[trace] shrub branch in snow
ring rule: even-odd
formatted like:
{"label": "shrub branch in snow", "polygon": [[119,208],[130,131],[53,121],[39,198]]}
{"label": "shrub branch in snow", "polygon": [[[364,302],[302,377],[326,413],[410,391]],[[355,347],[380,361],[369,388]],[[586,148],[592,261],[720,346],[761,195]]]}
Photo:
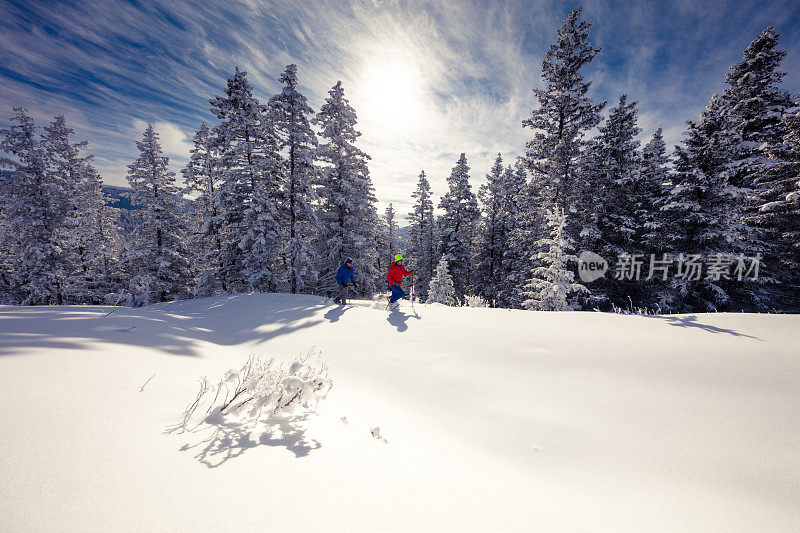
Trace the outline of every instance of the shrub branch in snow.
{"label": "shrub branch in snow", "polygon": [[297,408],[313,408],[326,396],[332,385],[332,381],[328,378],[328,365],[322,360],[322,351],[315,347],[288,365],[276,363],[274,358],[266,359],[259,355],[251,354],[246,363],[238,370],[232,369],[226,372],[216,386],[211,385],[205,377],[200,380],[200,389],[195,400],[186,408],[179,428],[184,428],[199,408],[207,406],[206,414],[215,413],[222,415],[233,415],[258,421],[264,414],[268,418],[290,413]]}

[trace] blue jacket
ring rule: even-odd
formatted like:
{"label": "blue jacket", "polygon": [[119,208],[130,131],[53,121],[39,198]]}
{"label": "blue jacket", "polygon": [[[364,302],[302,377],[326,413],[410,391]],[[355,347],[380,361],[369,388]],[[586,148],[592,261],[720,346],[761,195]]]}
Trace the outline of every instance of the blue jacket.
{"label": "blue jacket", "polygon": [[341,285],[347,285],[351,283],[355,283],[354,272],[353,268],[347,268],[346,263],[343,263],[338,269],[335,278],[336,282]]}

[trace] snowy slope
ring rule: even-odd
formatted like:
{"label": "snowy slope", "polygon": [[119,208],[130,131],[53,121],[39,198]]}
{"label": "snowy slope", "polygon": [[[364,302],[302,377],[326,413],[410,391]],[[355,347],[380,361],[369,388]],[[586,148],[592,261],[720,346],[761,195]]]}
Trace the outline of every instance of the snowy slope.
{"label": "snowy slope", "polygon": [[[312,296],[242,295],[163,304],[139,309],[100,307],[0,307],[0,531],[214,530],[498,531],[797,531],[800,516],[800,316],[727,314],[651,317],[588,313],[545,313],[416,305],[390,313],[363,301],[341,309]],[[265,427],[204,424],[191,433],[168,432],[196,393],[199,376],[216,380],[227,368],[240,367],[251,351],[288,360],[315,344],[322,348],[331,369],[334,388],[315,414],[301,414]]]}

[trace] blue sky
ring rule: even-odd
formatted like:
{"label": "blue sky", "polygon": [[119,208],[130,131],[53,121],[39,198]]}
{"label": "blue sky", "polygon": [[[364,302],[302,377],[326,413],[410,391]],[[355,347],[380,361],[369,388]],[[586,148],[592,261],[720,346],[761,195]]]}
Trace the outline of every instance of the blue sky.
{"label": "blue sky", "polygon": [[[176,172],[186,160],[192,134],[203,120],[214,123],[207,100],[221,92],[237,64],[246,70],[262,102],[279,90],[277,78],[288,63],[298,64],[301,88],[317,110],[331,87],[340,79],[359,116],[363,149],[373,157],[370,166],[381,210],[392,201],[402,217],[407,211],[419,170],[426,169],[436,196],[446,192],[445,180],[460,153],[467,152],[474,187],[478,187],[499,151],[508,163],[523,152],[531,131],[520,126],[535,105],[532,89],[540,85],[541,61],[562,20],[579,2],[533,1],[373,1],[331,2],[313,0],[195,2],[187,0],[148,1],[0,2],[0,125],[7,126],[12,106],[24,106],[43,124],[62,112],[81,138],[87,139],[106,184],[125,185],[126,165],[136,157],[135,144],[147,122],[154,122]],[[685,120],[697,117],[714,92],[722,89],[727,68],[741,58],[742,50],[765,26],[774,25],[783,33],[782,47],[787,50],[785,88],[800,91],[800,13],[795,2],[585,1],[584,18],[593,22],[591,41],[603,49],[585,72],[595,98],[613,104],[623,92],[638,101],[643,138],[662,125],[669,145],[679,141]]]}

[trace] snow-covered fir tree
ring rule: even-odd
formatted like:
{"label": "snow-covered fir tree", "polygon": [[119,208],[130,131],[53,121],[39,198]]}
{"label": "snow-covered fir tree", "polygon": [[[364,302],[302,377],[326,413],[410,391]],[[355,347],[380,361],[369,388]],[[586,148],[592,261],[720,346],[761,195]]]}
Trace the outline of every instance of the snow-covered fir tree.
{"label": "snow-covered fir tree", "polygon": [[[724,101],[716,93],[698,121],[687,121],[688,130],[682,144],[675,149],[675,184],[663,209],[668,219],[667,230],[663,235],[669,248],[688,257],[691,253],[706,258],[714,254],[730,254],[749,253],[747,236],[748,230],[743,223],[747,190],[733,185],[730,180],[738,160],[736,152],[742,142],[724,111]],[[671,281],[673,285],[672,294],[679,299],[673,305],[666,302],[662,305],[677,311],[709,311],[741,308],[732,301],[730,291],[734,283],[725,279],[691,279],[687,276],[674,276]]]}
{"label": "snow-covered fir tree", "polygon": [[601,128],[593,146],[592,157],[596,158],[595,167],[603,200],[600,208],[599,227],[603,244],[602,252],[611,257],[625,251],[633,252],[633,237],[637,230],[637,224],[634,207],[640,192],[638,189],[640,164],[638,133],[636,102],[627,102],[627,95],[622,95],[617,106],[611,109],[608,119]]}
{"label": "snow-covered fir tree", "polygon": [[584,136],[601,122],[600,112],[606,103],[596,103],[586,95],[592,83],[584,81],[581,71],[601,50],[592,47],[589,38],[591,23],[581,20],[582,9],[578,8],[571,12],[558,31],[556,43],[550,46],[542,66],[542,76],[546,83],[545,89],[533,89],[539,105],[522,125],[536,131],[532,140],[527,143],[526,164],[531,173],[532,187],[535,196],[533,205],[554,205],[563,209],[572,220],[568,220],[568,233],[576,242],[581,234],[591,238],[591,217],[596,203],[593,196],[594,183],[591,176],[582,171],[586,144]]}
{"label": "snow-covered fir tree", "polygon": [[780,34],[772,27],[768,27],[748,45],[744,52],[743,60],[733,65],[725,80],[728,86],[722,94],[723,112],[729,116],[730,124],[736,128],[742,142],[736,155],[742,163],[735,167],[735,173],[731,177],[731,184],[751,188],[758,184],[766,184],[781,178],[780,165],[776,165],[770,152],[771,147],[781,144],[788,131],[782,118],[786,112],[798,106],[798,102],[792,94],[779,86],[786,74],[780,68],[787,51],[778,49]]}
{"label": "snow-covered fir tree", "polygon": [[532,268],[531,277],[526,285],[526,299],[522,305],[527,309],[549,311],[564,311],[572,309],[569,299],[572,294],[588,293],[588,289],[579,283],[575,283],[574,274],[567,264],[571,262],[577,262],[577,257],[569,253],[573,248],[565,231],[566,219],[563,209],[557,208],[547,210],[547,218],[550,235],[540,240],[538,246],[543,250],[532,257],[539,266]]}
{"label": "snow-covered fir tree", "polygon": [[[243,266],[242,273],[245,277],[248,290],[262,292],[277,292],[283,289],[282,274],[286,269],[281,252],[285,236],[279,204],[279,173],[274,170],[265,172],[262,179],[256,182],[250,201],[244,214],[243,223],[246,231],[238,246],[243,252]],[[277,145],[273,143],[268,150],[274,154],[277,167]]]}
{"label": "snow-covered fir tree", "polygon": [[783,201],[794,188],[794,176],[790,167],[782,163],[788,158],[784,146],[789,131],[783,117],[799,106],[798,97],[781,87],[781,81],[787,74],[780,68],[787,52],[778,48],[780,35],[773,27],[768,27],[748,45],[744,52],[742,61],[733,65],[726,77],[727,87],[723,94],[726,113],[741,142],[735,155],[737,160],[731,180],[734,185],[748,189],[749,199],[746,222],[758,230],[751,235],[751,249],[765,253],[764,273],[781,281],[784,287],[777,287],[771,302],[766,302],[764,307],[771,307],[793,293],[791,289],[794,272],[786,261],[791,254],[792,243],[784,239],[782,225],[786,220],[769,209],[761,210],[761,206]]}
{"label": "snow-covered fir tree", "polygon": [[460,299],[472,290],[472,275],[474,271],[472,262],[473,250],[473,241],[475,237],[480,217],[476,196],[472,191],[469,181],[469,167],[467,163],[466,155],[462,153],[447,180],[449,188],[447,193],[440,200],[439,207],[444,212],[438,219],[441,240],[440,251],[441,255],[447,259],[451,275],[453,276],[456,293],[456,297]]}
{"label": "snow-covered fir tree", "polygon": [[121,238],[122,230],[120,224],[119,210],[108,205],[108,199],[102,190],[102,178],[93,166],[86,171],[83,187],[84,200],[82,212],[83,232],[80,243],[88,252],[94,249],[94,253],[84,254],[87,260],[85,271],[83,267],[69,280],[72,287],[79,293],[86,292],[91,303],[115,303],[108,297],[123,290],[127,284],[122,266],[121,256],[122,250]]}
{"label": "snow-covered fir tree", "polygon": [[394,257],[389,254],[389,230],[385,216],[380,216],[378,222],[378,226],[376,229],[375,245],[376,261],[376,272],[378,273],[387,271],[392,261],[394,261]]}
{"label": "snow-covered fir tree", "polygon": [[667,235],[671,232],[668,214],[661,210],[669,200],[672,186],[671,177],[662,129],[659,127],[642,149],[638,177],[635,183],[636,194],[633,199],[632,207],[635,231],[633,237],[634,246],[629,253],[642,252],[647,264],[646,270],[642,270],[642,277],[634,286],[636,290],[630,290],[627,295],[632,299],[621,303],[649,309],[664,308],[671,299],[669,294],[672,290],[668,282],[655,272],[650,276],[649,264],[651,253],[654,261],[664,260],[664,254],[671,254],[675,251],[667,241]]}
{"label": "snow-covered fir tree", "polygon": [[130,276],[130,291],[139,301],[149,303],[166,301],[187,296],[191,276],[186,245],[186,231],[181,192],[176,183],[174,172],[169,170],[169,158],[163,155],[158,136],[151,123],[144,132],[142,140],[135,142],[140,155],[129,167],[127,178],[132,190],[131,197],[132,203],[140,208],[134,214],[136,225],[132,237],[132,242],[126,257],[126,269]]}
{"label": "snow-covered fir tree", "polygon": [[251,197],[244,211],[243,222],[244,234],[238,244],[239,249],[243,252],[241,273],[244,277],[248,291],[275,292],[284,289],[283,274],[286,270],[285,258],[281,253],[283,244],[286,240],[284,222],[281,209],[284,204],[283,188],[284,176],[282,171],[284,167],[282,158],[279,152],[279,141],[267,109],[257,106],[258,114],[253,131],[256,136],[252,151],[246,152],[248,168],[246,182],[249,182]]}
{"label": "snow-covered fir tree", "polygon": [[224,278],[219,277],[219,263],[222,246],[220,223],[220,185],[219,174],[215,168],[216,154],[213,147],[214,141],[210,128],[204,121],[193,137],[193,147],[190,151],[190,156],[186,166],[182,171],[185,187],[184,193],[193,200],[190,215],[189,227],[193,269],[197,276],[196,295],[201,296],[211,296],[227,290]]}
{"label": "snow-covered fir tree", "polygon": [[[617,106],[611,109],[607,120],[599,130],[599,134],[592,142],[588,155],[591,172],[596,184],[595,194],[603,200],[596,203],[592,220],[597,222],[597,240],[583,238],[583,245],[609,259],[618,258],[622,253],[632,254],[642,252],[641,242],[633,239],[639,229],[636,215],[637,203],[641,196],[639,171],[641,166],[638,136],[641,130],[637,126],[636,102],[628,102],[627,95],[621,95]],[[593,300],[601,306],[606,300],[618,306],[627,305],[631,299],[640,302],[642,285],[639,281],[611,276],[598,280],[592,286]]]}
{"label": "snow-covered fir tree", "polygon": [[353,259],[359,294],[371,295],[375,290],[376,284],[385,274],[377,271],[377,231],[379,220],[376,209],[376,200],[367,164],[369,156],[358,148],[355,143],[361,134],[356,128],[357,117],[355,111],[345,97],[341,82],[337,82],[313,122],[320,127],[320,143],[315,155],[320,164],[320,181],[319,194],[322,203],[320,216],[322,227],[317,246],[319,261],[318,270],[324,283],[323,290],[332,287],[335,271],[347,256]]}
{"label": "snow-covered fir tree", "polygon": [[253,89],[247,78],[247,73],[236,67],[233,77],[228,79],[224,96],[217,96],[210,100],[212,113],[222,122],[214,126],[212,147],[215,155],[214,167],[219,174],[219,213],[217,217],[221,244],[218,275],[229,291],[243,291],[256,288],[260,290],[275,286],[277,277],[274,270],[281,241],[274,236],[278,233],[278,218],[276,202],[278,193],[276,152],[277,143],[263,106],[253,96]]}
{"label": "snow-covered fir tree", "polygon": [[[777,308],[800,308],[800,242],[800,111],[783,117],[787,130],[783,144],[773,149],[779,150],[782,169],[774,174],[782,177],[771,182],[768,188],[765,184],[761,190],[764,198],[776,198],[761,205],[757,214],[752,217],[763,227],[773,228],[773,244],[770,249],[777,252],[780,263],[778,275],[783,282],[782,293],[793,300],[791,306],[776,304]],[[770,186],[778,191],[770,190]]]}
{"label": "snow-covered fir tree", "polygon": [[282,91],[270,99],[269,104],[274,130],[279,140],[279,147],[283,157],[281,203],[280,208],[282,221],[287,233],[287,239],[282,252],[288,270],[286,274],[290,292],[295,293],[313,285],[317,276],[311,245],[320,229],[313,205],[319,200],[313,186],[315,181],[314,152],[317,146],[317,138],[309,122],[315,115],[305,96],[298,91],[297,65],[292,64],[287,66],[279,80],[283,85]]}
{"label": "snow-covered fir tree", "polygon": [[14,115],[11,119],[9,128],[0,130],[0,149],[11,157],[0,158],[0,163],[7,172],[2,182],[3,242],[3,248],[11,254],[6,291],[10,292],[9,298],[24,305],[63,303],[66,275],[62,245],[63,236],[61,232],[69,196],[69,188],[63,175],[49,172],[46,152],[38,135],[34,121],[24,108],[14,108]]}
{"label": "snow-covered fir tree", "polygon": [[531,193],[524,165],[518,164],[516,168],[509,165],[504,172],[504,189],[502,210],[506,215],[504,219],[505,248],[501,264],[501,283],[496,302],[498,307],[513,308],[521,308],[523,300],[522,294],[530,272],[530,257],[539,238],[540,229],[538,209],[534,208],[531,202]]}
{"label": "snow-covered fir tree", "polygon": [[447,257],[443,256],[439,262],[432,278],[429,283],[426,303],[435,303],[452,306],[457,303],[453,279],[449,271],[449,269]]}
{"label": "snow-covered fir tree", "polygon": [[117,269],[118,247],[116,217],[112,208],[108,207],[103,193],[100,176],[92,165],[92,155],[81,155],[87,141],[75,142],[71,140],[74,130],[68,127],[64,116],[57,116],[45,130],[42,142],[47,162],[47,177],[49,181],[63,184],[63,197],[58,199],[64,211],[61,226],[55,229],[54,238],[59,242],[64,279],[63,286],[65,303],[102,304],[107,295],[118,290],[122,275]]}
{"label": "snow-covered fir tree", "polygon": [[506,195],[513,192],[505,190],[507,176],[500,153],[496,160],[487,177],[486,183],[480,186],[478,194],[483,213],[479,227],[476,241],[475,260],[475,270],[476,288],[475,293],[494,305],[501,290],[504,280],[503,262],[506,249],[507,235],[507,219],[510,215],[505,210],[508,206]]}
{"label": "snow-covered fir tree", "polygon": [[419,175],[417,187],[412,194],[414,201],[413,211],[408,215],[408,242],[404,253],[409,259],[409,264],[413,265],[420,289],[420,298],[423,302],[427,297],[427,290],[439,260],[438,247],[436,236],[436,222],[434,218],[434,207],[430,185],[423,169]]}
{"label": "snow-covered fir tree", "polygon": [[[10,305],[17,303],[12,290],[12,283],[15,270],[16,253],[15,240],[10,230],[9,214],[4,207],[11,198],[11,193],[13,186],[13,173],[8,168],[6,158],[0,157],[0,196],[3,200],[0,204],[0,305]],[[0,129],[0,143],[4,134]]]}
{"label": "snow-covered fir tree", "polygon": [[387,247],[386,252],[388,252],[389,257],[392,257],[399,252],[398,227],[395,218],[395,213],[392,202],[386,209],[384,218],[387,232]]}
{"label": "snow-covered fir tree", "polygon": [[660,126],[642,150],[640,168],[638,174],[637,190],[639,191],[634,208],[635,228],[634,240],[641,243],[644,250],[649,253],[662,253],[667,251],[661,236],[666,229],[664,217],[661,211],[669,192],[670,180],[668,164],[668,158],[662,129]]}

